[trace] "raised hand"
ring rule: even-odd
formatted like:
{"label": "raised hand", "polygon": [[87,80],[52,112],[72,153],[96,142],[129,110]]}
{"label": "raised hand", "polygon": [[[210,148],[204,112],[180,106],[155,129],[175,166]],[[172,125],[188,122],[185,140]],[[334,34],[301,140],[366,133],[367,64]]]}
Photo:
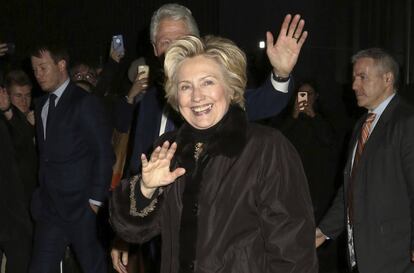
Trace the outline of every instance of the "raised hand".
{"label": "raised hand", "polygon": [[0,87],[0,110],[5,111],[3,110],[7,110],[10,106],[10,99],[8,94],[4,88]]}
{"label": "raised hand", "polygon": [[0,57],[5,55],[8,50],[7,44],[5,43],[0,43]]}
{"label": "raised hand", "polygon": [[141,190],[143,195],[148,198],[151,198],[153,194],[158,187],[165,186],[174,182],[177,178],[185,173],[185,168],[178,168],[170,172],[170,164],[177,147],[176,143],[171,144],[166,140],[161,147],[159,146],[154,150],[149,161],[147,159],[145,155],[141,155],[142,169],[142,175]]}
{"label": "raised hand", "polygon": [[33,126],[35,125],[35,117],[33,109],[32,111],[30,111],[26,114],[26,118],[29,123]]}
{"label": "raised hand", "polygon": [[141,76],[145,74],[146,73],[142,71],[137,74],[132,86],[131,87],[128,93],[127,98],[127,102],[131,104],[135,103],[134,102],[134,98],[138,95],[146,92],[148,85],[148,77],[142,78]]}
{"label": "raised hand", "polygon": [[267,53],[270,63],[272,64],[274,73],[281,77],[288,77],[296,64],[302,47],[308,35],[308,32],[303,30],[305,22],[299,14],[295,15],[292,20],[292,16],[288,13],[283,22],[276,43],[274,43],[274,38],[271,32],[266,32],[266,39]]}

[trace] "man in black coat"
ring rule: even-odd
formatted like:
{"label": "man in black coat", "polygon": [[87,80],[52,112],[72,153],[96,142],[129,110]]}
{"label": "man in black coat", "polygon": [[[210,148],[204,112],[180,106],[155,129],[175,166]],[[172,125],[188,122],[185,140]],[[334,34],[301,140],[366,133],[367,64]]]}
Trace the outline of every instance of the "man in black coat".
{"label": "man in black coat", "polygon": [[348,255],[350,266],[354,272],[368,273],[373,272],[381,273],[392,272],[414,272],[414,242],[413,238],[414,220],[414,108],[402,100],[396,92],[398,75],[398,65],[392,57],[381,49],[373,48],[358,52],[353,58],[353,86],[359,106],[367,109],[368,113],[362,117],[355,127],[348,151],[348,159],[344,172],[344,183],[330,209],[321,222],[316,232],[316,245],[323,243],[327,237],[335,238],[346,229],[348,237]]}
{"label": "man in black coat", "polygon": [[33,256],[30,268],[30,272],[44,273],[56,270],[62,257],[66,246],[70,244],[75,253],[84,272],[106,272],[106,261],[104,249],[98,239],[96,230],[97,226],[96,212],[107,197],[112,171],[113,154],[111,144],[111,132],[101,100],[70,82],[67,70],[68,56],[65,50],[56,46],[48,45],[39,47],[32,52],[31,60],[35,76],[41,88],[48,93],[40,99],[35,109],[37,138],[39,149],[39,187],[35,192],[32,199],[32,213],[36,223],[35,231]]}

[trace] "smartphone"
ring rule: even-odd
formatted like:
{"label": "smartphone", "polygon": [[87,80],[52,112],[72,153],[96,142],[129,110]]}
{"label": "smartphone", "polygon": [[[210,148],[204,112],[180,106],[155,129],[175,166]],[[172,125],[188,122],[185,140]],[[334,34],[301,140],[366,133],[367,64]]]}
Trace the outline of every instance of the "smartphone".
{"label": "smartphone", "polygon": [[[297,97],[298,104],[300,104],[302,102],[307,102],[308,100],[308,93],[306,92],[298,92]],[[299,110],[302,110],[300,111],[304,110],[304,107],[300,107]]]}
{"label": "smartphone", "polygon": [[112,38],[112,42],[111,47],[112,45],[113,50],[123,55],[124,55],[125,51],[123,37],[122,35],[114,35]]}
{"label": "smartphone", "polygon": [[143,74],[139,75],[138,80],[140,80],[144,78],[148,78],[149,76],[149,66],[147,65],[139,65],[137,71],[138,74],[142,72],[144,72]]}

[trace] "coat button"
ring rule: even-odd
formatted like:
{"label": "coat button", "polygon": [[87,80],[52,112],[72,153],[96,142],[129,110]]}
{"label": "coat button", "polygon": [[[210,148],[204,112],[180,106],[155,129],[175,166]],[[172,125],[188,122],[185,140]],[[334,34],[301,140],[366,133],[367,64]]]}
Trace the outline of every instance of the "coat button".
{"label": "coat button", "polygon": [[198,205],[196,202],[193,206],[192,212],[196,215],[198,212]]}

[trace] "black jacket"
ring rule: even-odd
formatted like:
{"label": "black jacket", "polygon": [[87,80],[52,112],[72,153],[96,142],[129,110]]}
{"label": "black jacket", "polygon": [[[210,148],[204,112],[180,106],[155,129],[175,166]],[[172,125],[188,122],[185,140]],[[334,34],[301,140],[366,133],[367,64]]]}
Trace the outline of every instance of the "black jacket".
{"label": "black jacket", "polygon": [[[276,130],[247,122],[244,112],[237,108],[229,111],[228,116],[207,143],[207,147],[194,176],[201,178],[197,200],[192,211],[197,218],[196,238],[193,242],[195,251],[194,255],[195,259],[185,267],[181,263],[181,271],[237,273],[250,272],[317,272],[314,238],[315,233],[312,207],[307,183],[299,157],[290,143]],[[134,207],[134,195],[130,195],[132,189],[134,194],[139,194],[139,186],[137,177],[133,177],[128,185],[119,187],[113,196],[111,211],[112,223],[119,236],[128,241],[135,242],[145,242],[160,232],[162,236],[162,273],[176,273],[179,269],[179,245],[185,183],[188,178],[189,172],[167,187],[144,210],[138,211],[139,205]],[[165,134],[160,140],[168,139],[177,142],[178,146],[172,166],[182,166],[194,157],[194,149],[190,125],[184,124],[178,131]]]}

